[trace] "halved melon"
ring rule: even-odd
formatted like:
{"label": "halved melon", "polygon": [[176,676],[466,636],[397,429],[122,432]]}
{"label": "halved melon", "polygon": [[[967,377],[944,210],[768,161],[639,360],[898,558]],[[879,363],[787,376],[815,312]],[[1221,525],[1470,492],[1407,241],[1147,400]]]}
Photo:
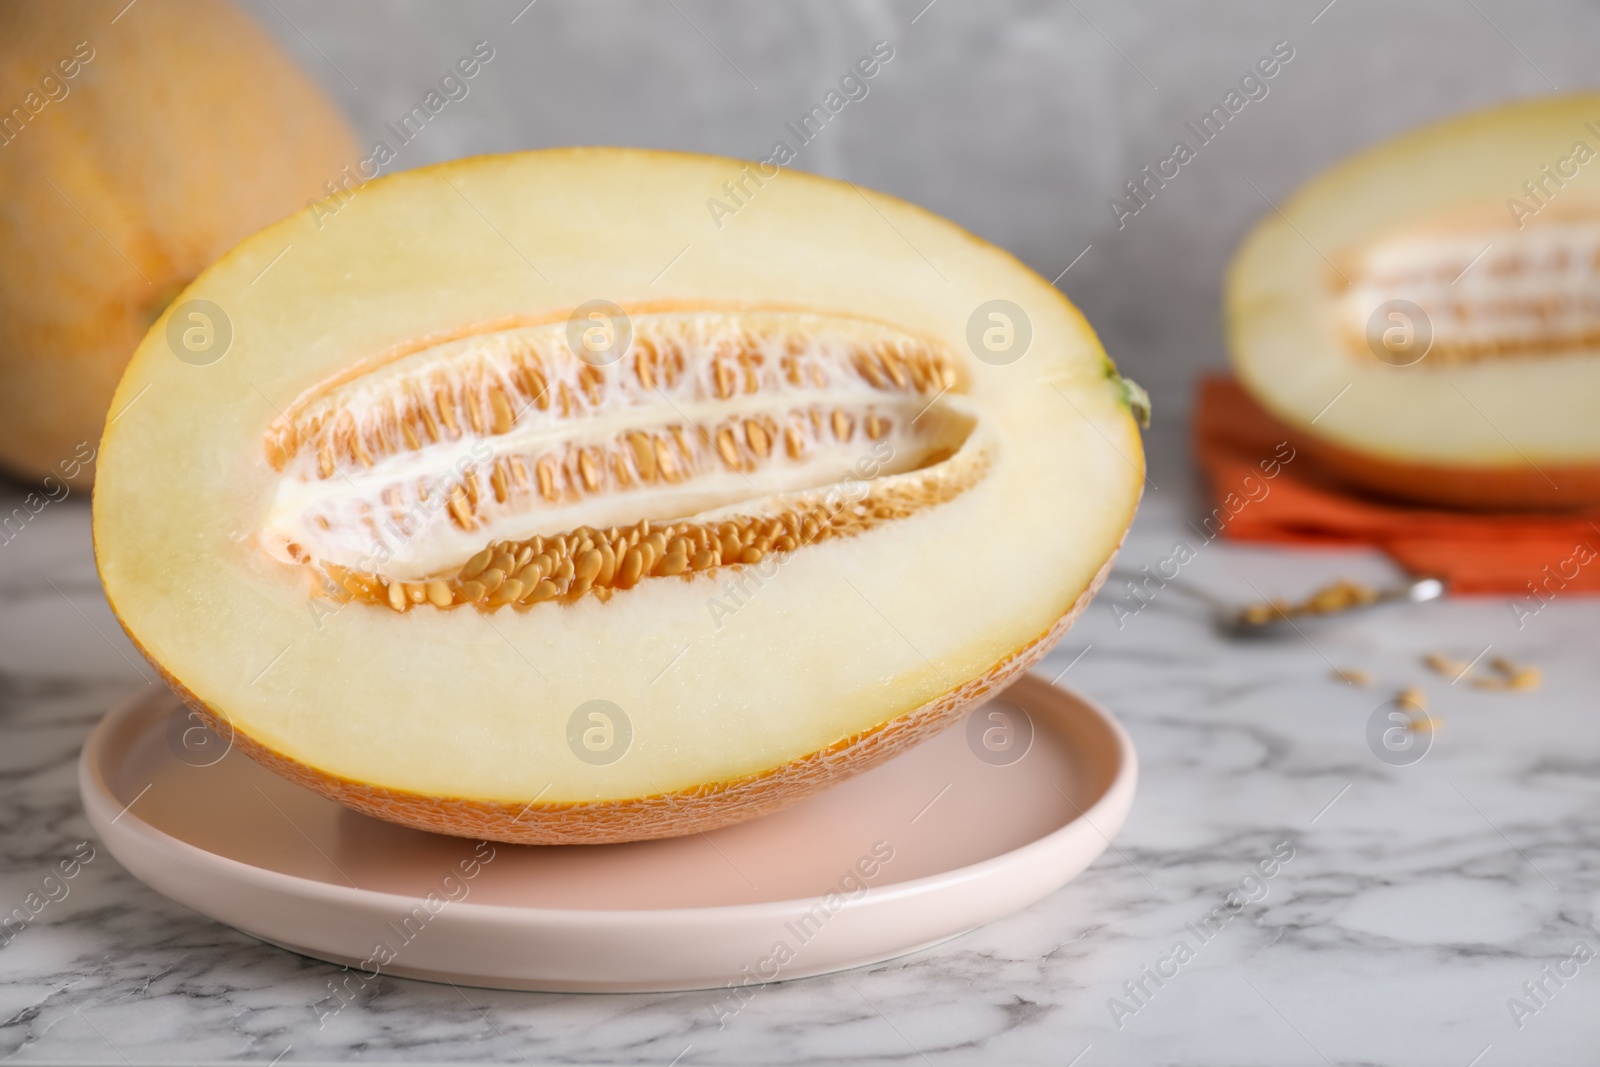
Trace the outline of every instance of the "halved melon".
{"label": "halved melon", "polygon": [[719,231],[701,206],[741,164],[722,159],[619,149],[572,149],[469,159],[372,182],[321,231],[302,213],[248,240],[201,276],[177,302],[206,301],[231,323],[232,346],[210,363],[178,357],[159,321],[131,361],[103,444],[93,519],[100,576],[124,627],[180,694],[238,747],[289,777],[369,814],[430,830],[519,842],[604,842],[685,834],[764,813],[871,765],[940,728],[1042,656],[1092,596],[1131,521],[1144,475],[1135,386],[1118,377],[1086,321],[1057,291],[1008,255],[914,206],[817,177],[785,173]]}
{"label": "halved melon", "polygon": [[1357,485],[1388,495],[1457,507],[1563,509],[1600,503],[1600,161],[1600,94],[1524,101],[1460,117],[1404,135],[1354,157],[1312,180],[1253,230],[1236,256],[1227,283],[1228,334],[1233,364],[1245,387],[1275,415],[1305,432],[1307,444],[1325,465]]}

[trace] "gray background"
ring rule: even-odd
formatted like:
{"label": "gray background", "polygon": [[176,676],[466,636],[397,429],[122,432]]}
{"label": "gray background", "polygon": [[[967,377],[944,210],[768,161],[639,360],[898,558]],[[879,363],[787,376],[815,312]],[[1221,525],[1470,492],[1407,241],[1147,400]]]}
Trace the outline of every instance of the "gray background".
{"label": "gray background", "polygon": [[[496,52],[465,100],[447,106],[389,168],[402,169],[467,154],[573,144],[619,144],[765,158],[786,122],[803,115],[876,40],[888,40],[896,52],[861,102],[848,105],[806,149],[794,166],[884,190],[943,214],[1054,278],[1088,245],[1093,247],[1058,283],[1095,325],[1120,368],[1152,391],[1158,417],[1150,440],[1154,478],[1185,469],[1186,414],[1195,373],[1224,362],[1219,307],[1224,266],[1248,227],[1307,178],[1350,152],[1420,123],[1497,101],[1594,84],[1600,7],[1570,2],[1355,0],[1237,3],[986,0],[747,3],[671,0],[403,3],[254,0],[247,5],[343,106],[366,144],[407,111],[475,41],[486,40]],[[1169,154],[1173,142],[1279,40],[1288,40],[1296,55],[1228,128],[1119,232],[1105,202],[1143,166]]]}
{"label": "gray background", "polygon": [[[1600,930],[1600,750],[1595,713],[1600,603],[1563,594],[1521,629],[1502,598],[1464,598],[1374,612],[1275,642],[1225,642],[1185,598],[1165,594],[1123,627],[1110,588],[1041,669],[1110,708],[1133,736],[1142,768],[1135,808],[1111,849],[1067,887],[1024,911],[924,953],[844,974],[770,986],[724,1031],[713,1020],[724,992],[599,997],[505,993],[388,979],[322,1030],[314,1013],[336,969],[256,942],[155,894],[107,856],[0,956],[0,1059],[33,1062],[422,1062],[768,1064],[1307,1065],[1343,1064],[1594,1065],[1600,1045],[1600,965],[1591,965],[1522,1029],[1507,1015],[1507,999]],[[890,191],[951,217],[1053,277],[1093,244],[1059,285],[1087,311],[1121,366],[1155,393],[1152,482],[1119,562],[1132,573],[1169,555],[1191,505],[1186,411],[1196,372],[1223,363],[1218,307],[1223,267],[1247,228],[1317,169],[1381,137],[1460,109],[1581,84],[1593,75],[1600,7],[1491,1],[1208,4],[903,2],[850,4],[553,1],[451,4],[252,0],[251,8],[374,139],[481,38],[497,57],[395,160],[399,169],[467,153],[577,143],[618,143],[759,156],[879,38],[892,42],[897,57],[808,149],[797,165]],[[86,495],[46,508],[0,558],[0,905],[8,907],[88,834],[73,771],[80,744],[108,707],[149,690],[149,671],[117,629],[94,572]],[[1185,579],[1235,600],[1304,593],[1338,577],[1378,583],[1394,574],[1375,554],[1289,550],[1218,541],[1184,570]],[[1271,892],[1123,1030],[1108,1017],[1108,1000],[1224,898],[1245,870],[1288,838],[1299,854]],[[1118,233],[1105,201],[1280,39],[1297,57],[1159,197]],[[1445,725],[1425,761],[1396,769],[1369,749],[1367,727],[1376,706],[1406,685],[1424,685]],[[1446,685],[1419,662],[1431,650],[1462,659],[1501,654],[1546,671],[1541,692],[1509,695]],[[1330,669],[1349,665],[1373,672],[1369,689],[1333,682]],[[0,486],[0,515],[21,505],[21,490]]]}

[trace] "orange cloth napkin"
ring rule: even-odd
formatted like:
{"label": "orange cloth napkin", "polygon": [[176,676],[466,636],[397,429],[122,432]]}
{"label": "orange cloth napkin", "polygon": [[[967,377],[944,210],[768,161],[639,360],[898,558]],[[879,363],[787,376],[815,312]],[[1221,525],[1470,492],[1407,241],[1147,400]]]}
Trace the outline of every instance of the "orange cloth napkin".
{"label": "orange cloth napkin", "polygon": [[1324,546],[1375,546],[1411,573],[1445,578],[1452,593],[1513,594],[1512,610],[1521,619],[1555,597],[1576,592],[1600,592],[1600,510],[1561,514],[1479,514],[1400,504],[1362,496],[1326,477],[1297,443],[1301,435],[1261,408],[1231,376],[1211,375],[1201,381],[1194,421],[1196,452],[1212,487],[1216,510],[1207,528],[1241,540]]}

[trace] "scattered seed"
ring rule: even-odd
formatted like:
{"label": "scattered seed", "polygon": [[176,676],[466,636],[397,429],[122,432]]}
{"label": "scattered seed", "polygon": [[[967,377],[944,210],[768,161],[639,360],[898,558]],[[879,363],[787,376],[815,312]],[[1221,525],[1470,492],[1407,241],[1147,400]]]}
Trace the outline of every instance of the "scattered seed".
{"label": "scattered seed", "polygon": [[1474,677],[1470,682],[1473,687],[1483,690],[1506,690],[1531,691],[1539,689],[1542,684],[1542,673],[1537,667],[1519,668],[1508,675],[1499,677],[1493,676]]}
{"label": "scattered seed", "polygon": [[1420,712],[1427,712],[1427,700],[1426,695],[1419,687],[1407,687],[1400,692],[1396,699],[1397,704],[1403,708]]}
{"label": "scattered seed", "polygon": [[1424,656],[1423,661],[1426,666],[1437,674],[1454,679],[1460,676],[1468,669],[1469,665],[1468,661],[1458,661],[1438,652],[1430,652]]}
{"label": "scattered seed", "polygon": [[1496,656],[1489,661],[1490,667],[1497,672],[1497,676],[1488,676],[1473,678],[1470,683],[1476,688],[1487,690],[1504,690],[1531,691],[1539,689],[1542,684],[1542,673],[1538,667],[1522,667],[1505,656]]}
{"label": "scattered seed", "polygon": [[1352,685],[1365,687],[1371,684],[1373,678],[1367,671],[1354,668],[1342,668],[1334,670],[1333,675],[1335,679]]}
{"label": "scattered seed", "polygon": [[1539,668],[1533,667],[1518,669],[1507,682],[1511,689],[1528,691],[1540,689],[1542,683],[1542,674]]}

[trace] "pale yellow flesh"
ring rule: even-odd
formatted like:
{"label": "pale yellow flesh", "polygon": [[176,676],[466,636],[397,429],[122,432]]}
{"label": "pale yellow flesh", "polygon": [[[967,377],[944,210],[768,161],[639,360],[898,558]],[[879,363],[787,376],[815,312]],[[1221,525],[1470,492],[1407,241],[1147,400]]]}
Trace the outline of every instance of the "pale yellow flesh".
{"label": "pale yellow flesh", "polygon": [[[1572,157],[1579,141],[1600,154],[1600,96],[1585,95],[1519,103],[1455,119],[1402,136],[1346,161],[1308,183],[1251,232],[1229,272],[1227,303],[1231,356],[1241,379],[1277,416],[1346,448],[1391,461],[1465,467],[1577,466],[1600,462],[1600,419],[1594,418],[1600,390],[1600,307],[1600,160],[1580,164]],[[1372,310],[1394,298],[1409,299],[1428,311],[1438,347],[1411,367],[1380,361],[1362,341]],[[1544,179],[1542,168],[1567,161],[1561,187]],[[1522,188],[1528,180],[1546,181],[1542,207]],[[1540,209],[1534,214],[1512,212],[1510,199]]]}
{"label": "pale yellow flesh", "polygon": [[[114,409],[134,401],[105,437],[95,504],[96,549],[107,592],[124,623],[150,655],[197,696],[263,745],[328,774],[410,792],[503,801],[624,799],[701,786],[771,769],[887,721],[981,674],[1043,633],[1068,610],[1118,544],[1140,495],[1143,461],[1138,433],[1101,347],[1075,308],[1012,258],[913,206],[792,173],[762,188],[760,202],[719,231],[705,221],[703,199],[739,166],[727,160],[630,151],[577,149],[466,161],[402,175],[367,187],[320,230],[301,214],[249,240],[184,294],[225,307],[236,331],[232,351],[213,366],[191,367],[167,351],[162,320],[134,358]],[[629,307],[797,308],[881,321],[934,338],[962,362],[965,395],[945,398],[975,419],[964,447],[988,450],[990,473],[956,499],[849,539],[802,547],[741,606],[724,590],[736,569],[692,580],[653,579],[612,598],[502,612],[410,610],[351,603],[330,615],[260,544],[281,480],[261,446],[270,423],[307,389],[397,346],[510,317],[559,313],[599,297]],[[1026,356],[1007,367],[981,363],[966,349],[967,316],[997,297],[1025,308],[1034,336]],[[565,735],[571,711],[594,698],[615,702],[632,722],[630,751],[608,767],[575,759]]]}

